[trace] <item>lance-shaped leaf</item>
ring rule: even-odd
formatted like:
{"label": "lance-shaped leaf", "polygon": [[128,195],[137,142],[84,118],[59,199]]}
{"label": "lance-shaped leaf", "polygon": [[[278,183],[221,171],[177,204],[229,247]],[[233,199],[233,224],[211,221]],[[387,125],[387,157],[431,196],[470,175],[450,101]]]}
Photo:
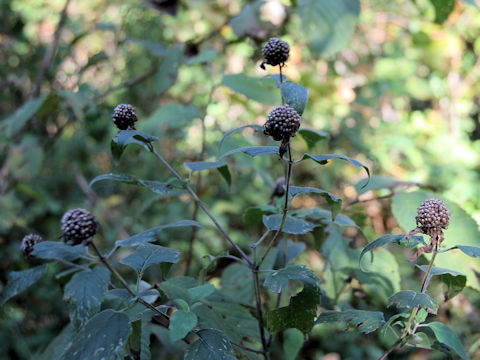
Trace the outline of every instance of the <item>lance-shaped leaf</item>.
{"label": "lance-shaped leaf", "polygon": [[120,260],[120,264],[121,263],[130,267],[139,273],[143,273],[148,267],[155,264],[164,263],[177,263],[179,259],[180,252],[176,250],[157,245],[146,243],[144,243],[139,245],[137,249],[132,253],[126,257]]}
{"label": "lance-shaped leaf", "polygon": [[[467,279],[466,275],[456,271],[439,267],[432,267],[430,275],[428,281],[434,276],[439,276],[446,288],[444,291],[445,301],[447,301],[455,296],[461,292],[466,285]],[[424,272],[427,272],[428,266],[426,265],[418,265],[416,266]]]}
{"label": "lance-shaped leaf", "polygon": [[332,222],[340,211],[342,204],[342,199],[336,195],[332,194],[327,191],[311,187],[302,187],[292,186],[288,189],[293,198],[301,194],[317,194],[323,197],[327,202],[330,207],[332,214]]}
{"label": "lance-shaped leaf", "polygon": [[447,326],[440,322],[435,321],[426,325],[434,332],[435,336],[439,342],[445,345],[454,351],[464,360],[468,360],[469,358],[468,354],[466,353],[462,344],[460,340],[456,334]]}
{"label": "lance-shaped leaf", "polygon": [[289,280],[299,280],[305,283],[313,285],[317,284],[319,280],[313,270],[309,269],[305,266],[301,265],[290,265],[285,268],[269,273],[265,280],[264,285],[266,287],[271,291],[276,293],[280,293],[283,289],[288,287]]}
{"label": "lance-shaped leaf", "polygon": [[294,108],[299,115],[302,115],[306,106],[308,99],[309,93],[308,89],[296,83],[290,82],[283,82],[280,87],[282,96],[286,104],[287,104]]}
{"label": "lance-shaped leaf", "polygon": [[367,334],[373,332],[385,323],[384,316],[382,312],[373,311],[355,310],[347,310],[343,311],[325,311],[321,313],[315,322],[315,324],[326,323],[330,323],[335,322],[344,321],[356,327],[363,333]]}
{"label": "lance-shaped leaf", "polygon": [[403,318],[406,319],[408,319],[410,315],[410,313],[406,312],[405,313],[401,313],[397,314],[391,316],[388,320],[382,327],[381,332],[382,336],[385,336],[387,331],[389,327],[397,324],[398,323],[402,323],[402,321],[397,319]]}
{"label": "lance-shaped leaf", "polygon": [[395,305],[401,309],[412,309],[418,306],[425,309],[430,313],[436,314],[438,307],[438,303],[425,293],[419,293],[412,290],[402,290],[391,296],[388,300],[388,306]]}
{"label": "lance-shaped leaf", "polygon": [[193,173],[197,171],[208,170],[213,169],[217,169],[228,184],[231,185],[231,175],[229,170],[228,165],[225,161],[218,161],[214,162],[185,162],[184,165],[189,168],[189,170]]}
{"label": "lance-shaped leaf", "polygon": [[116,137],[112,139],[111,144],[111,151],[115,161],[118,162],[123,153],[124,149],[130,144],[137,144],[142,146],[146,146],[153,142],[158,140],[158,138],[142,132],[135,130],[121,130]]}
{"label": "lance-shaped leaf", "polygon": [[265,317],[268,329],[273,332],[282,331],[289,328],[295,328],[301,331],[305,334],[309,332],[314,324],[315,316],[316,318],[317,307],[320,303],[321,297],[321,291],[318,286],[305,283],[303,290],[298,294],[290,299],[290,305],[268,312]]}
{"label": "lance-shaped leaf", "polygon": [[[291,216],[287,216],[285,223],[282,229],[282,232],[292,234],[305,234],[313,230],[317,225],[300,219],[295,218]],[[281,220],[283,215],[279,214],[274,214],[276,215],[263,216],[263,222],[266,227],[270,230],[278,230],[281,224]]]}
{"label": "lance-shaped leaf", "polygon": [[158,240],[158,235],[164,230],[169,228],[184,227],[191,226],[202,227],[198,222],[190,220],[182,220],[172,223],[153,228],[141,233],[132,236],[126,239],[116,241],[116,246],[131,247],[139,245],[143,243],[149,242],[153,242]]}
{"label": "lance-shaped leaf", "polygon": [[457,245],[455,246],[450,248],[443,251],[441,252],[447,252],[455,249],[459,249],[460,250],[465,254],[471,257],[480,257],[480,247],[474,246]]}
{"label": "lance-shaped leaf", "polygon": [[91,187],[96,183],[100,181],[109,180],[123,183],[133,185],[142,186],[155,193],[164,196],[169,195],[174,187],[173,184],[155,181],[144,180],[139,178],[135,176],[126,175],[122,174],[116,174],[110,173],[97,176],[90,182],[89,187]]}
{"label": "lance-shaped leaf", "polygon": [[368,176],[369,179],[370,177],[370,172],[368,168],[364,165],[358,161],[354,159],[352,159],[346,156],[337,154],[327,155],[314,155],[306,153],[301,159],[296,162],[300,162],[306,159],[311,159],[320,164],[320,165],[324,165],[328,163],[329,160],[337,159],[341,159],[347,161],[351,164],[358,167],[362,167],[366,172]]}
{"label": "lance-shaped leaf", "polygon": [[245,147],[239,148],[229,151],[221,156],[224,158],[231,155],[239,153],[244,153],[248,155],[253,157],[258,156],[268,155],[275,154],[279,155],[279,150],[278,146],[252,146],[248,147]]}
{"label": "lance-shaped leaf", "polygon": [[129,317],[124,313],[107,309],[92,317],[78,333],[70,344],[70,346],[60,359],[63,360],[98,360],[115,358],[115,356],[121,352],[131,332],[131,327],[129,321]]}
{"label": "lance-shaped leaf", "polygon": [[200,337],[194,343],[190,344],[184,356],[184,360],[198,360],[202,359],[207,360],[235,360],[236,358],[234,355],[232,347],[228,338],[223,332],[215,329],[204,329],[195,333]]}
{"label": "lance-shaped leaf", "polygon": [[223,136],[219,144],[218,149],[219,153],[221,153],[221,150],[224,142],[231,136],[236,133],[241,131],[246,128],[251,128],[258,132],[263,132],[263,126],[262,126],[255,124],[247,124],[249,125],[244,125],[229,131]]}
{"label": "lance-shaped leaf", "polygon": [[69,305],[70,318],[73,322],[75,327],[78,328],[85,324],[92,315],[96,314],[99,310],[104,297],[108,289],[108,285],[110,280],[110,273],[105,267],[97,267],[90,271],[83,271],[75,274],[65,287],[64,294],[64,299]]}
{"label": "lance-shaped leaf", "polygon": [[[406,240],[406,235],[402,234],[398,235],[387,234],[369,243],[362,251],[360,255],[359,260],[360,267],[362,267],[361,262],[362,259],[365,254],[390,243],[395,243],[402,246],[409,248],[413,248],[419,244],[425,245],[423,237],[419,236],[414,236],[410,237],[409,241]],[[371,260],[373,263],[373,252]],[[364,272],[365,270],[362,268]]]}
{"label": "lance-shaped leaf", "polygon": [[26,270],[20,271],[13,271],[8,274],[8,278],[6,287],[3,291],[2,299],[0,303],[2,305],[6,303],[9,299],[17,295],[25,290],[39,280],[45,273],[47,268],[47,264],[46,264]]}
{"label": "lance-shaped leaf", "polygon": [[79,245],[71,246],[61,242],[48,241],[44,241],[36,244],[32,253],[33,256],[43,259],[60,260],[74,261],[86,255],[87,253],[87,247],[83,245]]}
{"label": "lance-shaped leaf", "polygon": [[306,141],[309,150],[310,150],[314,147],[316,143],[320,141],[328,138],[328,133],[321,131],[313,129],[305,128],[300,128],[297,133],[299,135]]}
{"label": "lance-shaped leaf", "polygon": [[172,342],[178,341],[182,339],[197,325],[198,319],[195,313],[189,312],[182,310],[176,310],[170,318],[169,328],[170,332],[170,338]]}

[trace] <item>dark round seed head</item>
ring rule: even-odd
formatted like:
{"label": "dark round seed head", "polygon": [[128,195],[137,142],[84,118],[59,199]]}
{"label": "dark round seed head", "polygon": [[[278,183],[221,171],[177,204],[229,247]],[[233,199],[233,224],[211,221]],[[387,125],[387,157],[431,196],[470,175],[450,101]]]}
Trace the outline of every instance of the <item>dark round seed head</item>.
{"label": "dark round seed head", "polygon": [[119,130],[135,130],[134,123],[138,120],[136,115],[136,111],[135,107],[129,104],[120,104],[115,107],[112,117],[112,120]]}
{"label": "dark round seed head", "polygon": [[97,223],[95,217],[87,210],[79,208],[68,211],[64,214],[61,221],[61,228],[63,233],[64,241],[72,245],[82,244],[86,245],[92,241],[93,237],[96,233],[97,227]]}
{"label": "dark round seed head", "polygon": [[273,66],[282,65],[288,60],[289,56],[290,47],[288,43],[276,37],[271,37],[265,44],[262,50],[262,53],[265,59],[264,63],[268,64]]}
{"label": "dark round seed head", "polygon": [[299,129],[300,125],[301,116],[293,108],[288,105],[282,105],[274,108],[269,114],[266,122],[264,126],[264,134],[267,135],[272,136],[275,141],[288,141],[290,137],[294,137]]}
{"label": "dark round seed head", "polygon": [[442,200],[436,199],[428,199],[419,206],[417,213],[416,220],[417,226],[419,226],[425,234],[429,234],[433,230],[447,229],[451,215],[449,209]]}
{"label": "dark round seed head", "polygon": [[22,251],[25,257],[31,256],[30,255],[34,249],[34,246],[38,243],[43,241],[43,239],[41,236],[34,234],[28,234],[22,239],[21,248]]}

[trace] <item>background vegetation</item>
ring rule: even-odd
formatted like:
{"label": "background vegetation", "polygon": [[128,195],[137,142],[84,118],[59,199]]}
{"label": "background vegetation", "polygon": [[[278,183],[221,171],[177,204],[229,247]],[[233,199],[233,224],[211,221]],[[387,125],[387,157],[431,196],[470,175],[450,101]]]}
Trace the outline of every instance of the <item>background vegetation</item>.
{"label": "background vegetation", "polygon": [[[277,88],[261,68],[261,46],[272,35],[291,43],[291,57],[284,72],[287,78],[310,89],[309,101],[302,124],[329,134],[314,145],[315,152],[345,154],[367,165],[374,176],[366,189],[359,189],[365,173],[340,161],[321,168],[306,161],[294,174],[293,183],[305,186],[317,186],[332,192],[344,199],[343,213],[356,222],[326,236],[323,226],[300,239],[308,248],[299,256],[323,281],[322,288],[335,303],[358,308],[371,306],[387,312],[386,299],[396,290],[417,287],[420,275],[406,260],[408,251],[391,248],[378,252],[372,268],[387,277],[390,289],[377,282],[365,283],[354,272],[361,246],[383,234],[413,230],[416,207],[433,191],[448,204],[453,213],[452,226],[446,233],[445,245],[480,245],[478,222],[480,218],[480,65],[480,12],[472,0],[360,1],[293,0],[245,1],[75,1],[9,0],[1,2],[0,53],[0,284],[5,285],[8,272],[32,266],[19,251],[21,237],[35,231],[51,241],[60,236],[59,219],[66,210],[80,206],[91,210],[100,221],[99,247],[110,247],[117,240],[172,221],[195,218],[205,226],[193,234],[190,229],[163,232],[161,244],[180,250],[186,261],[191,238],[196,237],[191,267],[184,261],[174,269],[177,274],[199,274],[207,254],[216,255],[225,250],[225,244],[216,231],[185,195],[155,195],[142,188],[108,182],[87,186],[96,175],[112,172],[130,174],[144,179],[168,181],[171,176],[141,149],[130,147],[117,166],[110,155],[109,142],[116,132],[110,118],[117,103],[133,103],[140,119],[136,128],[161,138],[159,150],[185,177],[189,174],[182,162],[212,159],[219,153],[218,144],[225,132],[246,124],[264,125],[267,112],[280,101]],[[191,179],[199,194],[242,247],[261,236],[262,226],[243,217],[247,209],[268,204],[276,178],[283,176],[284,167],[275,157],[257,158],[239,156],[229,163],[232,176],[231,186],[216,172],[193,173]],[[0,352],[5,359],[36,358],[68,322],[68,309],[61,300],[63,283],[50,274],[21,296],[1,307]],[[468,289],[440,307],[439,318],[457,332],[471,358],[480,360],[479,263],[458,254],[439,257],[437,265],[466,273]],[[368,359],[378,357],[393,339],[344,331],[345,325],[317,325],[299,354],[300,359]],[[221,152],[243,145],[270,144],[262,134],[248,129],[232,136],[223,144]],[[444,358],[443,353],[416,349],[391,355],[395,359]],[[298,197],[293,203],[294,209],[324,206],[321,199]],[[225,281],[229,262],[221,260],[210,282]],[[161,357],[169,346],[156,340],[151,353]],[[297,155],[308,150],[308,143],[296,139],[292,148]]]}

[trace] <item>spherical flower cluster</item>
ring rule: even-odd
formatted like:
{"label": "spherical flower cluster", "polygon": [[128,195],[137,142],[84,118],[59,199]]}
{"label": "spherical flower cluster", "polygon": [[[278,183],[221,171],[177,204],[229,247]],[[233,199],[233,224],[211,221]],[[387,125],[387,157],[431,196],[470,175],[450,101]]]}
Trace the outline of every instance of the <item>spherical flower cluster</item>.
{"label": "spherical flower cluster", "polygon": [[443,201],[436,199],[429,199],[422,203],[419,207],[417,212],[416,221],[417,225],[421,228],[424,233],[428,234],[432,229],[437,230],[445,229],[448,227],[451,215],[448,208]]}
{"label": "spherical flower cluster", "polygon": [[21,248],[22,251],[25,257],[28,257],[33,251],[36,244],[43,241],[43,239],[41,236],[34,234],[28,234],[22,239]]}
{"label": "spherical flower cluster", "polygon": [[129,104],[121,104],[116,106],[112,116],[112,120],[119,130],[135,130],[134,123],[138,120],[136,115],[136,111],[135,107]]}
{"label": "spherical flower cluster", "polygon": [[288,60],[289,56],[290,47],[288,43],[278,38],[274,37],[268,40],[265,44],[262,50],[262,53],[265,59],[262,65],[265,64],[271,65],[273,66],[282,65]]}
{"label": "spherical flower cluster", "polygon": [[288,105],[282,105],[274,108],[269,114],[267,118],[267,121],[264,126],[264,134],[267,135],[272,136],[275,141],[281,141],[279,140],[288,141],[289,137],[294,137],[300,126],[301,116],[293,108]]}
{"label": "spherical flower cluster", "polygon": [[64,241],[73,245],[82,244],[86,245],[92,241],[93,237],[96,233],[97,227],[97,223],[95,217],[87,210],[79,208],[68,211],[64,214],[61,221],[61,228],[63,232]]}

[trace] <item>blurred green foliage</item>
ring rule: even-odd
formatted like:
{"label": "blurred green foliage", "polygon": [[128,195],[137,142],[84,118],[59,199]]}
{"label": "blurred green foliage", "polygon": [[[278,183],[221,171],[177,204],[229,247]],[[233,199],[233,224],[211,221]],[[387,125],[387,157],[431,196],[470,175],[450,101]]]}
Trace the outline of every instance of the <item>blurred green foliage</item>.
{"label": "blurred green foliage", "polygon": [[[0,284],[5,285],[8,271],[24,270],[41,262],[23,259],[19,250],[21,237],[32,231],[49,240],[56,240],[60,233],[59,220],[65,211],[78,206],[92,210],[100,221],[99,246],[109,248],[118,240],[156,226],[193,217],[193,205],[186,196],[154,194],[143,188],[112,182],[98,182],[89,189],[88,183],[98,175],[113,172],[167,183],[171,176],[140,148],[130,146],[116,167],[110,154],[109,143],[116,131],[111,122],[112,110],[119,103],[135,104],[140,119],[137,128],[160,138],[159,150],[185,176],[189,175],[184,162],[216,159],[223,134],[244,124],[262,125],[278,93],[273,79],[260,79],[269,74],[259,68],[262,44],[271,36],[279,36],[290,43],[292,51],[284,76],[310,90],[302,125],[329,133],[329,138],[315,143],[314,153],[338,153],[360,160],[382,182],[386,178],[413,183],[407,189],[432,188],[455,209],[451,232],[447,232],[445,245],[464,244],[479,245],[480,197],[480,13],[474,1],[370,1],[338,0],[332,8],[331,1],[283,0],[253,1],[72,1],[41,85],[39,98],[33,93],[53,40],[65,1],[4,0],[0,5],[0,229]],[[384,183],[362,194],[354,185],[365,177],[360,169],[339,161],[325,167],[306,161],[297,167],[292,179],[295,185],[320,187],[341,197],[348,206],[343,212],[356,222],[356,227],[340,217],[333,223],[301,238],[308,246],[299,259],[318,272],[327,295],[343,308],[372,308],[392,314],[385,300],[400,288],[417,289],[420,275],[406,260],[406,252],[393,247],[376,252],[369,270],[384,276],[365,280],[357,269],[360,248],[383,233],[405,233],[413,228],[415,209],[424,198],[423,193],[400,193],[391,198],[362,202],[369,198],[391,194]],[[232,182],[230,187],[218,172],[191,173],[192,183],[235,241],[245,247],[261,235],[261,225],[245,226],[242,216],[247,208],[268,204],[276,179],[283,176],[283,166],[274,156],[252,158],[238,155],[229,160]],[[67,278],[54,279],[55,269],[49,267],[44,278],[25,294],[1,307],[0,358],[34,359],[68,323],[68,307],[59,300]],[[317,324],[298,357],[304,359],[372,359],[379,356],[394,338],[343,331],[344,325]],[[440,307],[439,318],[457,332],[471,358],[480,359],[479,314],[480,298],[476,290],[468,289]],[[220,254],[226,245],[201,212],[197,220],[205,226],[197,231],[191,275],[202,269],[202,256]],[[274,145],[259,132],[246,129],[224,141],[221,153],[240,146]],[[442,266],[468,274],[469,285],[478,291],[479,261],[442,259]],[[162,232],[161,244],[188,253],[190,228]],[[410,349],[391,358],[442,358],[442,353]],[[294,208],[325,206],[323,198],[298,197],[293,203]],[[311,149],[299,135],[292,144],[296,159]],[[175,345],[154,342],[151,355],[160,358]],[[280,355],[295,333],[287,333],[284,345],[274,343],[274,354]],[[225,276],[227,262],[220,262],[213,278]],[[180,275],[186,270],[181,265],[173,270]]]}

